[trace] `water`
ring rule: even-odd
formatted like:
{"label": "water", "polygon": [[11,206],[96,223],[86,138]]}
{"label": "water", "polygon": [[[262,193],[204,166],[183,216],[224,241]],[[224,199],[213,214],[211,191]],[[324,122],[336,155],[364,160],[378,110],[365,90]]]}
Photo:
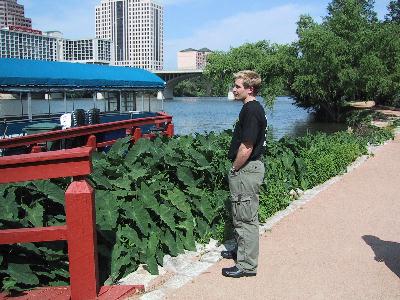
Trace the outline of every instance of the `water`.
{"label": "water", "polygon": [[[187,134],[211,132],[211,131],[220,132],[226,129],[233,129],[233,125],[237,119],[242,105],[241,101],[233,101],[229,100],[225,97],[177,97],[172,100],[165,100],[164,105],[164,110],[173,116],[173,120],[175,127],[175,133],[181,135]],[[330,123],[316,123],[312,114],[305,110],[294,105],[292,99],[287,97],[278,97],[272,109],[265,108],[268,122],[268,126],[272,127],[273,136],[278,139],[285,135],[294,136],[300,136],[304,135],[308,132],[312,133],[317,131],[328,132],[333,132],[345,129],[342,124]]]}

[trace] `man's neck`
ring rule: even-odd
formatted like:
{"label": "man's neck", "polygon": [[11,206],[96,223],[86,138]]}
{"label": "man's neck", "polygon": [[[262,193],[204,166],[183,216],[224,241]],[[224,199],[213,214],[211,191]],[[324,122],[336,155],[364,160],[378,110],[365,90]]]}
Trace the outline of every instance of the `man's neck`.
{"label": "man's neck", "polygon": [[247,97],[242,101],[244,105],[245,104],[249,102],[254,101],[256,100],[255,96],[249,96]]}

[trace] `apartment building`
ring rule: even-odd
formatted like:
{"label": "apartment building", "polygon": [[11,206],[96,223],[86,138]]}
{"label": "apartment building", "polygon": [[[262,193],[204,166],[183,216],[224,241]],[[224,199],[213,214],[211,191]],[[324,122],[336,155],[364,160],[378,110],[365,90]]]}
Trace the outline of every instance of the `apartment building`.
{"label": "apartment building", "polygon": [[29,59],[55,61],[62,61],[97,64],[113,64],[112,42],[108,40],[96,39],[90,39],[74,40],[64,39],[62,33],[58,31],[53,31],[43,32],[26,27],[16,26],[10,26],[0,29],[0,58],[10,58]]}
{"label": "apartment building", "polygon": [[44,34],[40,31],[25,27],[17,26],[9,26],[0,29],[0,58],[8,58],[29,59],[53,61],[59,60],[59,54],[60,52],[57,38]]}
{"label": "apartment building", "polygon": [[163,6],[153,0],[101,0],[100,5],[96,6],[96,38],[112,40],[115,63],[115,65],[145,68],[149,70],[162,70],[164,61],[164,47],[163,42],[164,38],[163,27]]}
{"label": "apartment building", "polygon": [[96,64],[102,64],[106,65],[114,63],[113,50],[112,52],[113,46],[111,40],[106,40],[94,38],[95,39],[88,39],[72,40],[64,39],[62,42],[63,44],[61,56],[63,61],[77,62],[81,63]]}
{"label": "apartment building", "polygon": [[189,49],[182,50],[178,52],[177,57],[178,70],[201,70],[205,68],[207,55],[211,53],[212,51],[207,48],[202,48],[198,50],[191,48],[187,48]]}
{"label": "apartment building", "polygon": [[26,18],[24,14],[24,6],[17,3],[17,0],[0,0],[0,28],[8,26],[21,26],[30,28],[32,27],[32,23],[30,18]]}

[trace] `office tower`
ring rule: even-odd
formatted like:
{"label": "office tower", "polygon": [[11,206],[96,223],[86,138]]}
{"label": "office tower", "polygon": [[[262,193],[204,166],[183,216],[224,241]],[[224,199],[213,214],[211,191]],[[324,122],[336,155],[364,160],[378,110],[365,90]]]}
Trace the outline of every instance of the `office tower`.
{"label": "office tower", "polygon": [[24,6],[17,3],[17,0],[0,0],[0,28],[8,26],[19,26],[31,28],[32,27],[32,23],[30,18],[25,18],[24,13]]}
{"label": "office tower", "polygon": [[211,52],[212,51],[207,48],[202,48],[198,50],[191,48],[187,48],[189,49],[182,50],[178,52],[177,57],[178,70],[201,70],[205,68],[207,55],[211,53]]}
{"label": "office tower", "polygon": [[162,5],[153,0],[101,0],[100,5],[96,6],[96,38],[107,39],[113,40],[115,65],[137,67],[144,68],[150,70],[163,70],[163,9]]}

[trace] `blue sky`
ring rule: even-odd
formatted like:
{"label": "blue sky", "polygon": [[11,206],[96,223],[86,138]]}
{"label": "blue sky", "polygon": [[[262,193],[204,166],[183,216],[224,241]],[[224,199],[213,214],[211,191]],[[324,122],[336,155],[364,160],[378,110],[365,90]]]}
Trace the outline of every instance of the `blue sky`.
{"label": "blue sky", "polygon": [[[317,22],[326,14],[326,10],[329,0],[305,0],[301,1],[281,0],[175,0],[158,0],[164,7],[164,69],[176,69],[176,52],[186,48],[199,48],[206,47],[212,50],[227,50],[231,47],[235,47],[247,42],[253,42],[265,39],[277,43],[286,43],[296,40],[296,22],[301,14],[310,14]],[[45,31],[52,30],[60,30],[66,38],[86,38],[95,36],[95,6],[99,4],[101,0],[18,0],[18,3],[25,5],[25,16],[32,18],[33,28]],[[386,7],[390,0],[375,0],[375,9],[381,19],[386,13]]]}

